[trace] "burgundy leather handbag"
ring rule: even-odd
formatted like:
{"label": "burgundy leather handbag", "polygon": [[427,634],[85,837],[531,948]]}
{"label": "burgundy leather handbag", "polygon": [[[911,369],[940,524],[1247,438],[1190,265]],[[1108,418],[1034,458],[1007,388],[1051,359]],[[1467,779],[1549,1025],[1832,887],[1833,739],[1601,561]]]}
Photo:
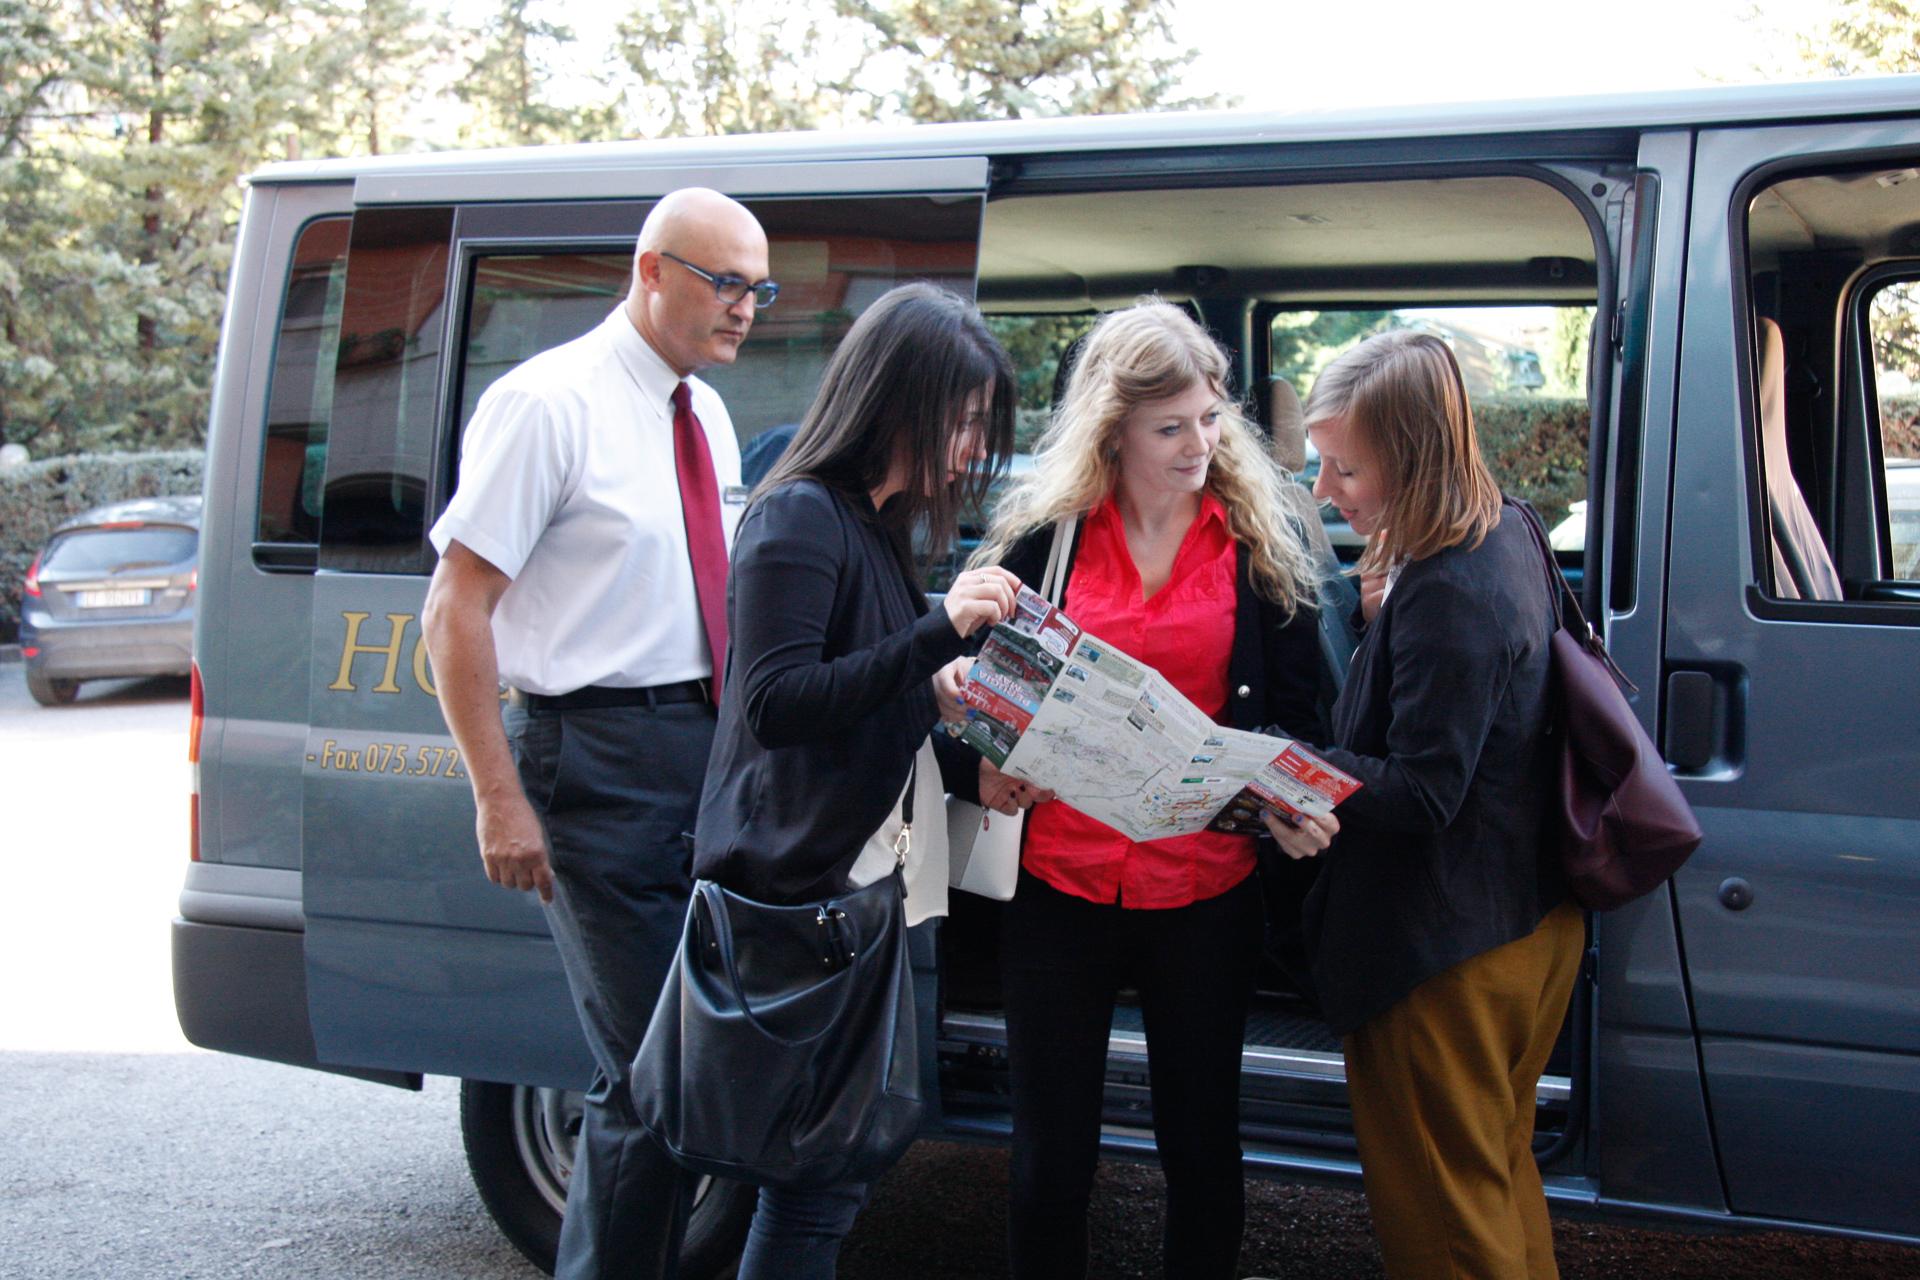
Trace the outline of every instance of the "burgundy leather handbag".
{"label": "burgundy leather handbag", "polygon": [[1612,660],[1556,564],[1538,515],[1525,503],[1509,503],[1520,511],[1543,559],[1559,624],[1550,642],[1561,738],[1557,820],[1563,865],[1574,897],[1590,910],[1617,908],[1655,889],[1673,875],[1702,841],[1702,832],[1691,809],[1621,691],[1635,688]]}

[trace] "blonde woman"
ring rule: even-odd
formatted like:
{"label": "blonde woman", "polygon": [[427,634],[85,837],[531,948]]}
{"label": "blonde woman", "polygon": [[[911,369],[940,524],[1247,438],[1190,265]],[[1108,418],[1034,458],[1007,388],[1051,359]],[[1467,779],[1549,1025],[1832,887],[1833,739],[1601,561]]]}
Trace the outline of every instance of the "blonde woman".
{"label": "blonde woman", "polygon": [[[1254,837],[1210,833],[1141,844],[981,762],[981,799],[1005,812],[1028,807],[1020,882],[1007,912],[1003,958],[1014,1117],[1010,1249],[1013,1277],[1070,1280],[1087,1272],[1087,1202],[1097,1158],[1106,1053],[1117,988],[1136,987],[1145,1019],[1156,1139],[1167,1183],[1165,1274],[1190,1280],[1233,1276],[1244,1222],[1237,1088],[1244,1026],[1263,934]],[[1059,522],[1078,517],[1062,604],[1081,625],[1156,668],[1198,706],[1224,724],[1316,739],[1320,660],[1309,562],[1281,501],[1288,479],[1227,394],[1227,356],[1184,310],[1155,300],[1104,317],[1090,335],[1027,480],[1004,500],[975,565],[1001,564],[1027,583],[1039,581]]]}
{"label": "blonde woman", "polygon": [[[1316,380],[1306,410],[1308,430],[1322,458],[1316,492],[1369,539],[1359,567],[1377,602],[1335,707],[1333,763],[1366,783],[1341,809],[1342,826],[1306,903],[1306,929],[1318,998],[1334,1031],[1343,1035],[1354,1122],[1373,1219],[1389,1277],[1555,1277],[1548,1213],[1531,1147],[1535,1090],[1566,1013],[1585,930],[1541,829],[1552,792],[1548,641],[1555,624],[1540,557],[1517,509],[1505,504],[1481,457],[1459,369],[1443,341],[1405,330],[1373,337],[1337,359]],[[1277,831],[1289,853],[1307,854],[1319,832]]]}

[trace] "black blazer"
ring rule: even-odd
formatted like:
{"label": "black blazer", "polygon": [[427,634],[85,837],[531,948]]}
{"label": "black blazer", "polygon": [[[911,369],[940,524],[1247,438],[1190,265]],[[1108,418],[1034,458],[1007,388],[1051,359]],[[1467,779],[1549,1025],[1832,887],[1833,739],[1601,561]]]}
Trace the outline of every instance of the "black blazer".
{"label": "black blazer", "polygon": [[[764,902],[800,902],[840,892],[863,845],[899,801],[913,757],[938,718],[930,676],[966,648],[944,611],[929,611],[927,599],[866,496],[841,493],[812,480],[797,480],[761,496],[744,515],[737,531],[728,591],[729,648],[721,707],[695,830],[694,873]],[[944,766],[964,772],[970,754],[936,735]],[[914,814],[915,822],[942,822],[943,814]]]}
{"label": "black blazer", "polygon": [[[1242,730],[1275,733],[1313,743],[1326,739],[1320,696],[1324,671],[1315,612],[1309,607],[1297,608],[1291,616],[1254,589],[1250,575],[1248,550],[1243,545],[1237,549],[1235,630],[1230,658],[1228,724]],[[1026,535],[1010,549],[1002,564],[1032,590],[1039,590],[1055,531],[1050,524]],[[1078,524],[1069,547],[1066,579],[1070,581],[1085,522]]]}
{"label": "black blazer", "polygon": [[1334,1033],[1345,1034],[1401,1000],[1415,986],[1448,967],[1526,935],[1567,895],[1557,861],[1544,848],[1543,824],[1554,783],[1550,750],[1549,639],[1555,623],[1538,553],[1518,512],[1505,506],[1501,522],[1476,549],[1452,548],[1405,566],[1382,609],[1362,637],[1334,712],[1334,741],[1326,758],[1366,783],[1339,811],[1342,828],[1305,903],[1306,936],[1319,1000]]}

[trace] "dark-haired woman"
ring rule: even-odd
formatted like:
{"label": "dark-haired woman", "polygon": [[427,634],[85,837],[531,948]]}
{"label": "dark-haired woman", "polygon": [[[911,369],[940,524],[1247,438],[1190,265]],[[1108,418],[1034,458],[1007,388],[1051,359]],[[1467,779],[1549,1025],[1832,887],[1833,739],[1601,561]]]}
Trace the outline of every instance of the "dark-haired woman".
{"label": "dark-haired woman", "polygon": [[[939,610],[929,611],[910,548],[916,525],[931,531],[936,546],[952,535],[957,507],[976,493],[1011,453],[1014,391],[1011,363],[971,304],[929,285],[906,285],[889,292],[864,312],[830,361],[816,398],[787,452],[761,485],[737,529],[729,601],[730,644],[722,702],[695,834],[695,873],[762,902],[804,902],[872,882],[891,871],[904,789],[915,772],[915,834],[906,871],[908,923],[946,912],[946,868],[923,855],[942,820],[943,764],[968,791],[978,758],[941,738],[940,761],[928,740],[938,715],[930,677],[963,649],[966,637],[1010,613],[1018,582],[1003,569],[974,569],[960,576]],[[866,1192],[864,1184],[820,1190],[762,1188],[739,1280],[827,1280]]]}

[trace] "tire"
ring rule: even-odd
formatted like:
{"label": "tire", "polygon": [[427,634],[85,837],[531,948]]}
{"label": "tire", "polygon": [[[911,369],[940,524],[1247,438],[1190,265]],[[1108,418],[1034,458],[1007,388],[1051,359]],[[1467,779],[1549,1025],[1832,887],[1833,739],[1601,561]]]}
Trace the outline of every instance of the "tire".
{"label": "tire", "polygon": [[26,673],[26,683],[30,694],[36,703],[42,706],[53,706],[70,704],[75,700],[79,686],[79,680],[48,677],[29,668]]}
{"label": "tire", "polygon": [[[479,1196],[503,1234],[531,1262],[549,1274],[554,1270],[567,1182],[580,1121],[581,1095],[577,1092],[467,1080],[461,1086],[461,1128],[470,1171]],[[698,1184],[682,1248],[680,1273],[684,1280],[715,1280],[738,1260],[758,1194],[753,1186],[704,1178]]]}

